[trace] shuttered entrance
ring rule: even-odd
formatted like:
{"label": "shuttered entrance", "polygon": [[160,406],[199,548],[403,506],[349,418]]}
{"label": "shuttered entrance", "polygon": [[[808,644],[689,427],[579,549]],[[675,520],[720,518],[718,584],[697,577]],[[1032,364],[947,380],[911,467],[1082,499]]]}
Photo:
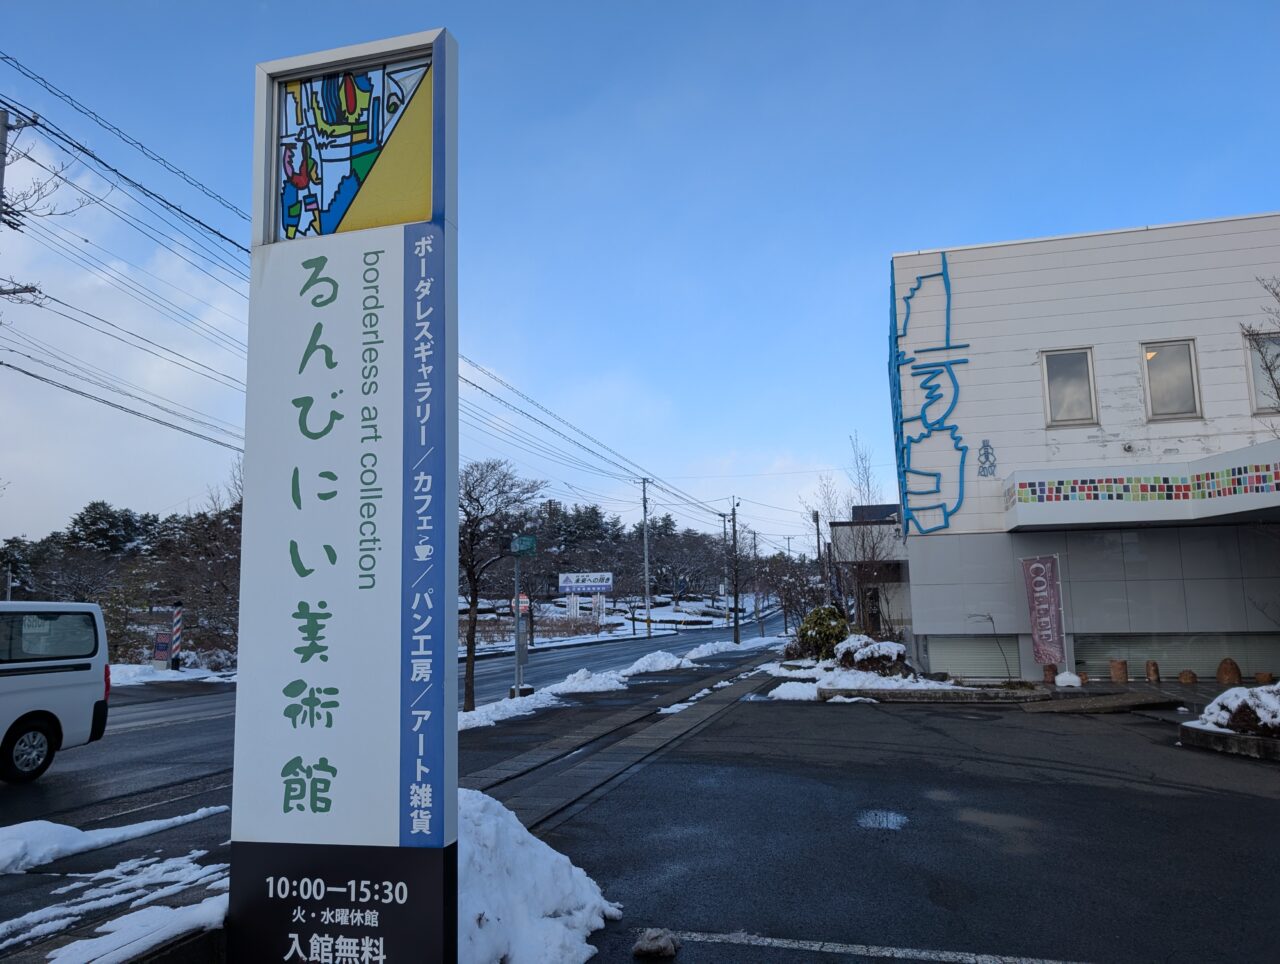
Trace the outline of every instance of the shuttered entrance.
{"label": "shuttered entrance", "polygon": [[1238,663],[1244,676],[1252,676],[1259,671],[1280,672],[1280,634],[1136,634],[1132,635],[1075,635],[1076,668],[1086,670],[1093,679],[1109,679],[1111,659],[1126,659],[1130,678],[1144,678],[1146,660],[1158,661],[1162,677],[1173,678],[1182,670],[1191,670],[1203,679],[1212,679],[1221,660],[1228,656]]}
{"label": "shuttered entrance", "polygon": [[971,679],[998,679],[1021,678],[1017,637],[1013,636],[954,636],[928,635],[927,640],[927,656],[929,672],[946,672],[954,676]]}

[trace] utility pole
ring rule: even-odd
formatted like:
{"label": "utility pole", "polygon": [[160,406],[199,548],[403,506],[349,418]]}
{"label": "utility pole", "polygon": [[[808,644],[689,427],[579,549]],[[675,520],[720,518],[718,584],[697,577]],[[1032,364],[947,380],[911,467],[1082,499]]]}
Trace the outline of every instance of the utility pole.
{"label": "utility pole", "polygon": [[9,126],[9,112],[0,108],[0,226],[4,223],[3,217],[4,207],[4,180],[7,157],[7,150]]}
{"label": "utility pole", "polygon": [[822,547],[819,510],[814,509],[812,513],[812,519],[815,526],[815,534],[817,546],[816,560],[819,568],[819,573],[826,587],[827,606],[832,605],[832,597],[829,577],[826,570]]}
{"label": "utility pole", "polygon": [[736,509],[738,505],[738,501],[734,495],[731,499],[732,527],[733,579],[733,640],[735,644],[740,644],[741,640],[740,633],[739,608],[739,574],[738,537],[736,519]]}
{"label": "utility pole", "polygon": [[5,577],[5,601],[11,601],[12,576],[11,565],[6,564]]}
{"label": "utility pole", "polygon": [[754,609],[760,637],[764,637],[764,624],[761,615],[759,562],[757,533],[753,529],[753,587]]}
{"label": "utility pole", "polygon": [[[11,221],[6,222],[4,212],[4,185],[9,131],[15,131],[38,123],[38,117],[34,116],[29,120],[22,120],[10,125],[10,113],[6,110],[0,108],[0,226],[7,224],[11,227],[17,227],[16,213]],[[0,294],[16,294],[33,293],[33,291],[20,290],[10,291],[0,291]]]}
{"label": "utility pole", "polygon": [[644,588],[647,638],[652,636],[649,553],[649,537],[647,507],[647,485],[650,480],[642,477],[642,508],[643,530],[644,575]]}
{"label": "utility pole", "polygon": [[[727,531],[728,517],[728,513],[718,513],[722,521],[722,551],[724,558],[724,567],[722,584],[721,589],[721,596],[726,598],[729,583],[728,568],[728,535]],[[730,618],[727,605],[725,611],[725,626],[728,627]]]}
{"label": "utility pole", "polygon": [[788,558],[791,558],[791,541],[794,536],[788,535],[785,537],[787,544],[787,554]]}

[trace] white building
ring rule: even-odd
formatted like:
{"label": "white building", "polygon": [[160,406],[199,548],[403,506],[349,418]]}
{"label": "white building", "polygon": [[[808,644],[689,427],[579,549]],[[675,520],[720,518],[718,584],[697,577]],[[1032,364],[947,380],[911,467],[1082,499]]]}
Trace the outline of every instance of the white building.
{"label": "white building", "polygon": [[911,625],[920,657],[933,669],[974,676],[1042,676],[1033,651],[1029,590],[1021,560],[1055,556],[1060,577],[1062,665],[1105,677],[1111,658],[1128,658],[1131,675],[1142,676],[1146,659],[1156,659],[1166,677],[1188,668],[1211,677],[1221,657],[1232,656],[1246,673],[1280,670],[1280,423],[1273,394],[1241,324],[1265,324],[1269,296],[1257,279],[1280,275],[1280,214],[1219,220],[895,255],[892,260],[890,376],[903,521],[909,561]]}

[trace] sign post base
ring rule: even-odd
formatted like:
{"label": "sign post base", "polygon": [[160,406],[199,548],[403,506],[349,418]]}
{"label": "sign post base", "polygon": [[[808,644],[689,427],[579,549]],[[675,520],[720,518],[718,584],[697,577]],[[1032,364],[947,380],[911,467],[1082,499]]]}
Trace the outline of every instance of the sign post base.
{"label": "sign post base", "polygon": [[[457,960],[457,843],[442,848],[231,842],[236,872],[232,877],[228,917],[228,961],[288,960],[296,940],[305,960],[314,960],[312,946],[359,948],[357,960],[451,964]],[[377,867],[376,880],[366,878]]]}
{"label": "sign post base", "polygon": [[513,686],[509,688],[509,697],[514,698],[532,695],[535,688],[528,684],[521,684],[519,687]]}

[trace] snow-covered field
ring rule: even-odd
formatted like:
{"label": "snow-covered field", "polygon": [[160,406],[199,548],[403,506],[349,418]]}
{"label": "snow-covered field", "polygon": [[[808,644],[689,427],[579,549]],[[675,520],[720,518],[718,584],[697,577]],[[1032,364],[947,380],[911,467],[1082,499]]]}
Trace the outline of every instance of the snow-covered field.
{"label": "snow-covered field", "polygon": [[[481,792],[460,789],[458,799],[459,961],[469,964],[582,964],[596,953],[587,941],[590,934],[621,915],[621,906],[606,900],[598,885],[570,860],[530,834],[507,808]],[[198,864],[202,850],[165,860],[154,856],[132,859],[95,874],[71,875],[72,881],[55,892],[67,899],[17,918],[0,922],[0,950],[73,927],[89,913],[126,905],[131,911],[96,928],[96,936],[57,948],[48,959],[61,964],[110,964],[127,961],[182,934],[221,926],[227,911],[228,864]],[[104,831],[85,831],[39,820],[0,829],[10,873],[33,868],[60,857],[138,837],[226,810],[224,806],[166,821],[155,821]],[[179,907],[161,906],[155,901],[198,888],[214,892],[200,901]]]}

